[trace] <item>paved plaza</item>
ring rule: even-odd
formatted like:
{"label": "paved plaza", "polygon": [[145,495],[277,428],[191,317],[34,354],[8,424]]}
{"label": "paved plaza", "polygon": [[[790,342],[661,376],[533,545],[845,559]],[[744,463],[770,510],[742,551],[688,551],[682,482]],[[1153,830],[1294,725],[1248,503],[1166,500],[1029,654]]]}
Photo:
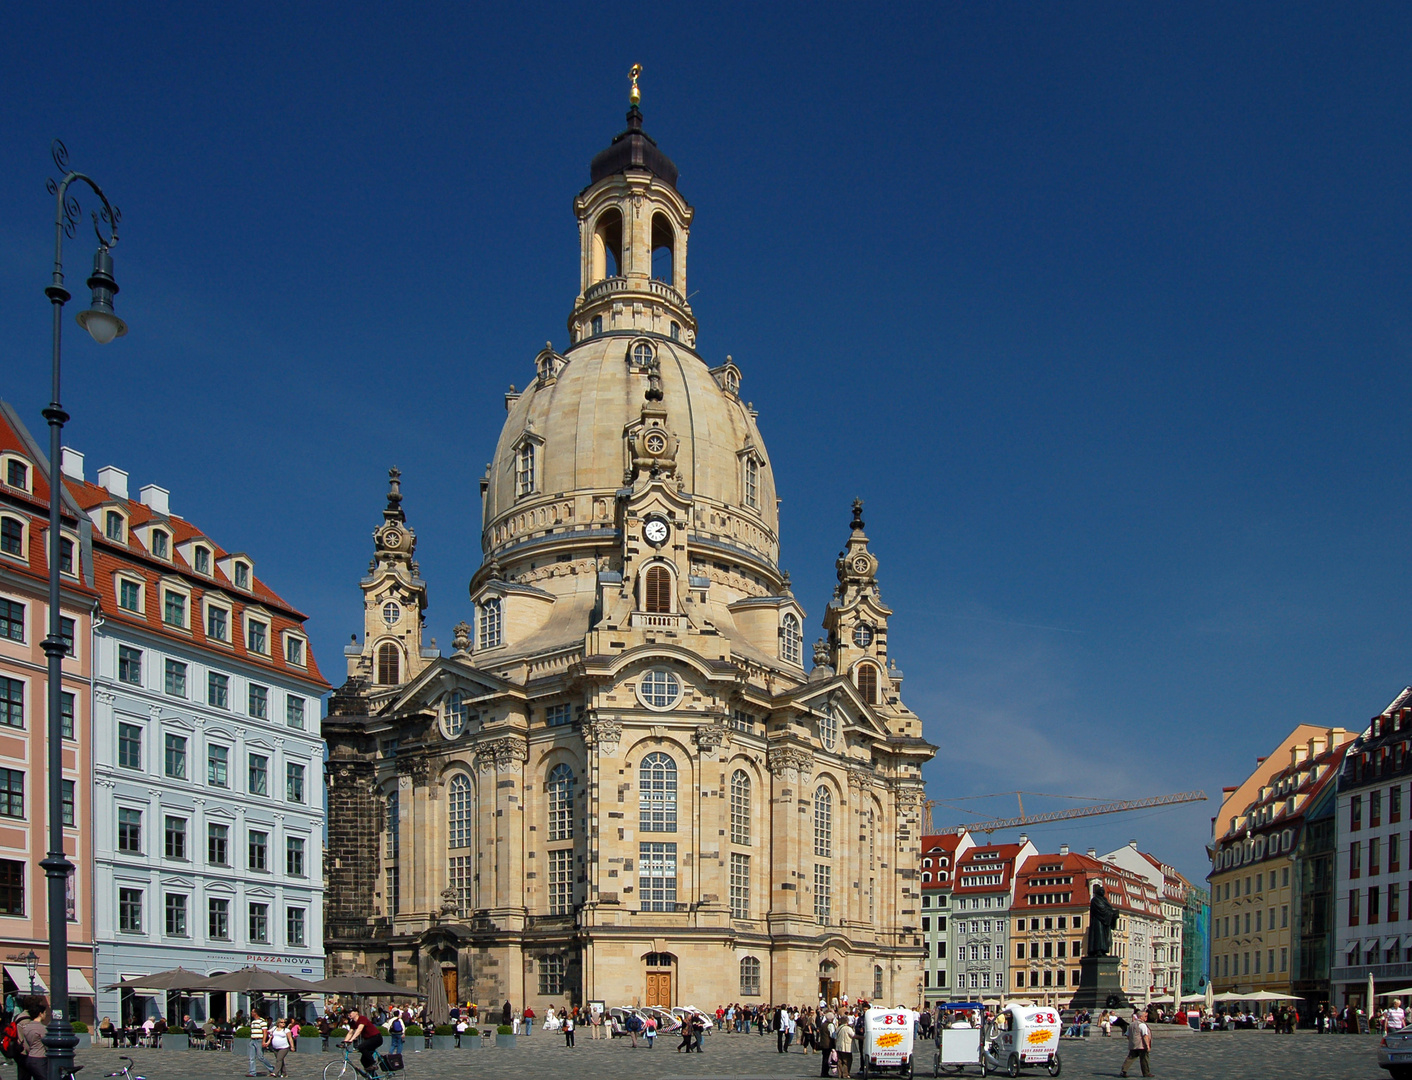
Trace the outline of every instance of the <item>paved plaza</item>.
{"label": "paved plaza", "polygon": [[[772,1035],[707,1036],[703,1055],[675,1054],[675,1040],[659,1039],[655,1049],[631,1048],[626,1039],[596,1042],[583,1037],[570,1051],[561,1036],[538,1033],[520,1038],[514,1049],[446,1050],[406,1053],[405,1080],[463,1080],[478,1073],[501,1080],[557,1080],[604,1077],[613,1080],[703,1080],[710,1078],[809,1078],[819,1076],[819,1056],[799,1053],[777,1054]],[[1284,1037],[1264,1032],[1238,1032],[1156,1038],[1152,1059],[1154,1075],[1169,1080],[1208,1080],[1213,1077],[1272,1077],[1281,1080],[1375,1080],[1388,1077],[1375,1063],[1376,1039],[1370,1036],[1320,1036],[1309,1032]],[[169,1049],[128,1051],[137,1061],[137,1071],[150,1080],[223,1080],[245,1076],[246,1055]],[[1098,1036],[1061,1044],[1064,1077],[1116,1077],[1124,1056],[1125,1040]],[[318,1039],[288,1059],[291,1080],[317,1080],[332,1056],[318,1052]],[[108,1048],[79,1051],[84,1080],[98,1080],[117,1066],[117,1054]],[[930,1075],[930,1057],[918,1056],[928,1067],[918,1075]],[[1024,1076],[1045,1077],[1043,1069],[1025,1071]],[[963,1075],[980,1076],[976,1068],[967,1068]]]}

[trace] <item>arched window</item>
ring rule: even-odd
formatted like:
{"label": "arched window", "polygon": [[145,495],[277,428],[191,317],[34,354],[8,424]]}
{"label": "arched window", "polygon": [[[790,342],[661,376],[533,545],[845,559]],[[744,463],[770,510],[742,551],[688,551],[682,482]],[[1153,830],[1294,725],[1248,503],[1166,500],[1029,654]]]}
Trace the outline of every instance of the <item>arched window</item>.
{"label": "arched window", "polygon": [[125,530],[125,521],[122,514],[114,510],[108,510],[105,516],[105,534],[107,538],[120,542],[124,540]]}
{"label": "arched window", "polygon": [[929,883],[932,879],[932,875],[928,872],[924,872],[922,875],[922,881],[925,883]]}
{"label": "arched window", "polygon": [[[472,830],[471,817],[472,813],[471,782],[463,773],[454,775],[448,785],[448,843],[452,851],[471,847]],[[471,855],[452,855],[448,861],[448,875],[449,887],[455,892],[458,914],[464,916],[471,910],[474,879]]]}
{"label": "arched window", "polygon": [[386,845],[387,857],[391,860],[397,860],[400,855],[400,791],[395,787],[388,792],[386,799]]}
{"label": "arched window", "polygon": [[744,501],[746,506],[755,509],[759,508],[759,495],[758,491],[759,475],[759,465],[757,459],[752,455],[745,457],[744,468]]}
{"label": "arched window", "polygon": [[468,710],[462,695],[459,691],[453,691],[447,696],[445,704],[445,722],[444,729],[447,736],[453,738],[459,736],[464,729],[467,718]]}
{"label": "arched window", "polygon": [[643,593],[645,612],[665,614],[671,612],[672,589],[671,574],[664,566],[653,566],[648,568],[645,575]]}
{"label": "arched window", "polygon": [[643,832],[676,832],[677,804],[677,768],[674,760],[666,753],[656,752],[646,756],[641,763],[639,773],[640,807],[639,829]]}
{"label": "arched window", "polygon": [[518,496],[525,496],[535,493],[535,445],[533,441],[526,440],[519,448],[516,461],[516,488]]}
{"label": "arched window", "polygon": [[802,651],[802,632],[798,618],[792,612],[787,612],[782,619],[781,630],[781,658],[786,662],[797,664],[801,663]]}
{"label": "arched window", "polygon": [[750,817],[751,813],[751,783],[749,775],[743,770],[737,768],[732,775],[730,789],[730,825],[731,843],[749,846],[751,842]]}
{"label": "arched window", "polygon": [[23,556],[23,526],[19,519],[9,517],[0,518],[0,551],[15,556]]}
{"label": "arched window", "polygon": [[60,543],[60,564],[62,573],[74,574],[74,542],[66,538],[61,538]]}
{"label": "arched window", "polygon": [[869,663],[859,664],[857,671],[857,685],[861,696],[869,705],[878,703],[878,689],[877,670],[875,666]]}
{"label": "arched window", "polygon": [[651,237],[652,279],[675,286],[675,273],[674,250],[675,232],[670,222],[664,214],[658,213],[653,215]]}
{"label": "arched window", "polygon": [[502,642],[502,612],[500,598],[491,598],[484,601],[481,605],[480,636],[480,648],[493,648],[499,646]]}
{"label": "arched window", "polygon": [[837,741],[841,725],[839,714],[833,706],[827,706],[824,713],[819,719],[819,729],[821,743],[826,750],[832,750]]}
{"label": "arched window", "polygon": [[874,970],[874,988],[873,997],[875,1001],[881,1000],[883,996],[883,967],[875,965]]}
{"label": "arched window", "polygon": [[379,646],[377,656],[377,681],[379,685],[397,685],[400,681],[400,654],[396,645],[389,642]]}
{"label": "arched window", "polygon": [[740,996],[745,997],[758,997],[761,993],[761,961],[757,958],[750,955],[741,959],[739,966],[740,982]]}
{"label": "arched window", "polygon": [[831,858],[832,814],[832,793],[826,785],[821,785],[815,790],[814,803],[814,853],[816,857]]}
{"label": "arched window", "polygon": [[622,253],[623,223],[621,213],[615,208],[610,208],[601,215],[595,224],[592,254],[592,284],[611,276],[622,276]]}
{"label": "arched window", "polygon": [[562,763],[553,767],[549,772],[547,781],[548,799],[548,839],[552,841],[572,839],[573,834],[572,818],[573,814],[573,796],[574,774],[569,764]]}
{"label": "arched window", "polygon": [[631,355],[632,364],[636,367],[643,368],[650,368],[653,364],[655,355],[652,345],[646,341],[638,341],[632,346]]}
{"label": "arched window", "polygon": [[464,774],[457,773],[451,779],[448,785],[448,831],[449,847],[454,849],[469,847],[471,842],[471,782]]}

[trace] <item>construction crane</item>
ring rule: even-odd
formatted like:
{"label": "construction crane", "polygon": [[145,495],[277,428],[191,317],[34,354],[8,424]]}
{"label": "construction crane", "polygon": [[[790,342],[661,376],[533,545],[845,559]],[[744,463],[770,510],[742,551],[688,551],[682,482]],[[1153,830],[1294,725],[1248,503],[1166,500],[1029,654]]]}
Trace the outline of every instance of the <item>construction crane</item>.
{"label": "construction crane", "polygon": [[[1135,800],[1115,801],[1070,809],[1025,815],[1022,797],[1025,792],[1015,792],[1020,804],[1020,816],[1006,819],[994,819],[951,827],[941,831],[953,833],[970,832],[991,833],[995,831],[1065,820],[1208,800],[1204,791],[1197,790]],[[932,812],[938,801],[929,799],[925,805],[926,832],[933,833]]]}

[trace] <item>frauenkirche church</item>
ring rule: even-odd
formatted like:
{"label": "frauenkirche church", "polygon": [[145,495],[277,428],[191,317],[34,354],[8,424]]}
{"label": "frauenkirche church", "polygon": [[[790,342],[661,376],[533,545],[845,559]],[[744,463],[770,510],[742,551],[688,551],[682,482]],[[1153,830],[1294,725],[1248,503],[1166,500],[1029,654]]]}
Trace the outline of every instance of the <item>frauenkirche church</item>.
{"label": "frauenkirche church", "polygon": [[694,212],[677,189],[678,169],[643,130],[635,85],[627,129],[591,161],[589,186],[575,197],[582,284],[568,321],[569,347],[539,352],[528,388],[506,395],[507,418],[482,486],[484,559],[469,582],[474,620],[458,625],[450,657],[422,647],[425,591],[395,469],[364,591],[365,636],[347,648],[348,680],[329,701],[327,973],[370,972],[407,986],[441,979],[449,999],[500,1008],[602,1001],[611,1006],[815,1001],[819,994],[914,1004],[920,969],[918,852],[923,800],[922,766],[934,755],[919,718],[903,704],[873,555],[857,503],[823,623],[828,636],[806,651],[803,613],[778,562],[778,510],[769,456],[732,360],[711,366],[695,350],[697,327],[687,297],[687,242]]}

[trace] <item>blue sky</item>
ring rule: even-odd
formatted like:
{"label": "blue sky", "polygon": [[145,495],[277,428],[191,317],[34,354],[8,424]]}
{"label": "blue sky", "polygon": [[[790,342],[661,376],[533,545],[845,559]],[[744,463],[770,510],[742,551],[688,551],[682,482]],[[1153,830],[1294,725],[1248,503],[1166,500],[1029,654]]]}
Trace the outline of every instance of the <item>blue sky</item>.
{"label": "blue sky", "polygon": [[[227,547],[252,552],[261,575],[306,613],[324,671],[341,681],[341,646],[361,625],[359,591],[389,465],[399,465],[431,597],[428,632],[446,646],[479,558],[477,482],[503,420],[503,390],[526,383],[546,339],[563,348],[578,269],[571,198],[587,181],[587,161],[622,127],[629,64],[642,62],[646,127],[681,167],[680,188],[696,208],[689,263],[701,352],[714,364],[730,353],[743,369],[783,494],[783,556],[816,634],[854,495],[863,496],[908,699],[941,749],[927,776],[935,799],[1011,790],[1124,798],[1233,783],[1296,722],[1360,727],[1412,678],[1407,648],[1409,209],[1412,10],[1403,5],[656,5],[249,5],[21,5],[9,13],[0,86],[0,390],[38,430],[48,382],[49,140],[58,135],[125,213],[116,266],[129,337],[100,351],[68,323],[65,403],[74,416],[66,442],[171,492],[171,505]],[[1133,838],[1200,878],[1213,803],[1031,831],[1041,844],[1109,848]],[[1014,801],[984,800],[938,810],[938,823],[1011,810]],[[66,252],[78,295],[93,248],[82,231]]]}

